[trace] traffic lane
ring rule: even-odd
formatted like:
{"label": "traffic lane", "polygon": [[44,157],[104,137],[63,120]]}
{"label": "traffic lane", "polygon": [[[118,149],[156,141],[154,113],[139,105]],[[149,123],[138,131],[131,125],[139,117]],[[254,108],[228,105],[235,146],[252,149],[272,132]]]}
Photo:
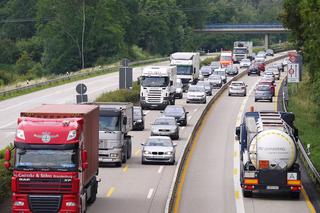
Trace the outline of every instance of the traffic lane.
{"label": "traffic lane", "polygon": [[[235,201],[233,179],[233,152],[234,130],[235,122],[239,108],[244,97],[235,97],[237,96],[228,97],[227,89],[214,104],[208,113],[198,133],[199,134],[195,148],[188,167],[181,196],[181,200],[179,208],[180,212],[196,212],[200,210],[203,212],[212,212],[213,208],[217,212],[235,212]],[[254,85],[259,77],[251,76],[247,79],[248,91]]]}
{"label": "traffic lane", "polygon": [[[161,115],[159,110],[148,110],[145,119],[146,130],[130,132],[133,137],[133,148],[134,152],[131,160],[128,160],[127,164],[121,168],[101,168],[99,176],[104,181],[100,183],[97,202],[93,206],[89,208],[89,212],[99,212],[100,210],[108,208],[112,212],[123,212],[128,208],[133,210],[133,212],[163,212],[165,206],[165,202],[170,188],[170,184],[175,171],[176,166],[158,165],[141,165],[141,143],[145,142],[150,135],[151,123],[158,117]],[[183,150],[183,145],[189,137],[195,123],[200,116],[200,112],[197,110],[200,105],[185,105],[185,99],[177,100],[176,104],[185,106],[187,110],[190,110],[189,118],[191,118],[187,127],[180,127],[180,139],[173,142],[178,144],[176,152],[176,160],[178,160]],[[120,204],[122,199],[125,199],[126,205],[124,206]],[[126,172],[122,172],[126,166],[128,166]],[[115,199],[115,202],[109,201]],[[135,199],[130,199],[131,197]],[[103,201],[108,200],[108,202]]]}
{"label": "traffic lane", "polygon": [[[290,213],[297,212],[309,212],[304,196],[303,197],[302,193],[299,200],[292,200],[287,194],[271,193],[263,193],[259,194],[254,194],[254,198],[243,198],[244,202],[245,209],[247,213],[255,213],[260,212],[258,213],[271,212],[280,212],[284,213],[286,212]],[[247,109],[252,105],[256,111],[269,110],[273,111],[277,108],[277,104],[276,97],[277,99],[277,94],[273,99],[273,103],[267,102],[254,102],[254,95],[250,95],[247,104]],[[282,72],[280,81],[276,81],[276,91],[279,91],[279,87],[283,78],[286,75]],[[304,180],[301,181],[304,182]]]}

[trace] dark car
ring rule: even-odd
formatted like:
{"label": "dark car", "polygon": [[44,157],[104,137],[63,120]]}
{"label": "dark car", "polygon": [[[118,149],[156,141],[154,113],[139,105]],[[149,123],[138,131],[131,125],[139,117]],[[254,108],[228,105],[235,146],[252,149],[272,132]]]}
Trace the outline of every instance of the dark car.
{"label": "dark car", "polygon": [[257,65],[258,64],[252,64],[247,70],[248,76],[252,75],[253,74],[261,76],[260,75],[260,71]]}
{"label": "dark car", "polygon": [[239,72],[238,67],[234,65],[229,65],[228,67],[227,65],[226,71],[227,75],[232,76],[237,75]]}
{"label": "dark car", "polygon": [[212,90],[213,88],[210,82],[208,81],[199,81],[198,80],[197,85],[202,86],[206,87],[205,88],[205,91],[207,95],[207,96],[211,96],[212,94]]}
{"label": "dark car", "polygon": [[201,75],[205,77],[207,77],[212,74],[213,70],[211,66],[202,66],[200,70]]}
{"label": "dark car", "polygon": [[187,114],[190,112],[186,112],[183,106],[173,105],[168,105],[163,112],[164,116],[169,117],[173,117],[175,118],[177,123],[181,126],[186,126],[187,124]]}
{"label": "dark car", "polygon": [[141,107],[135,106],[133,108],[133,130],[142,130],[140,131],[144,130],[145,127],[144,122],[144,116],[146,115],[144,115]]}

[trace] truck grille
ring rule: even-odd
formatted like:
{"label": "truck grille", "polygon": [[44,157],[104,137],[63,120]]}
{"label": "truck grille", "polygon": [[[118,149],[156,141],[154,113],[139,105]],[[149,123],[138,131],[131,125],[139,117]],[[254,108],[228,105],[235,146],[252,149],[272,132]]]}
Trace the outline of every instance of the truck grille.
{"label": "truck grille", "polygon": [[260,170],[259,175],[259,183],[265,185],[275,185],[279,186],[286,185],[287,175],[286,171],[282,170]]}
{"label": "truck grille", "polygon": [[27,193],[32,191],[34,193],[71,193],[72,191],[72,182],[71,178],[18,178],[18,191],[22,193]]}
{"label": "truck grille", "polygon": [[149,93],[147,99],[148,103],[161,103],[161,90],[151,90],[153,89],[149,90]]}
{"label": "truck grille", "polygon": [[62,196],[51,196],[45,195],[47,196],[37,195],[29,195],[29,200],[30,210],[34,213],[55,213],[59,211],[61,206]]}

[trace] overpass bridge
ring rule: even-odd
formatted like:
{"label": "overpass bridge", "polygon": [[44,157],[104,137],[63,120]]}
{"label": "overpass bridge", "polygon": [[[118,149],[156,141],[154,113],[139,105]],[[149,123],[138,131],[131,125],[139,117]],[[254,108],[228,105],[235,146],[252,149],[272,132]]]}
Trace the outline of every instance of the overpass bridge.
{"label": "overpass bridge", "polygon": [[289,33],[291,31],[290,30],[286,28],[281,24],[276,23],[273,23],[269,24],[209,24],[205,25],[205,27],[201,29],[197,29],[193,30],[196,32],[203,33],[214,33],[218,34],[223,33],[244,34],[264,34],[265,36],[265,46],[266,50],[268,48],[269,40],[269,34]]}

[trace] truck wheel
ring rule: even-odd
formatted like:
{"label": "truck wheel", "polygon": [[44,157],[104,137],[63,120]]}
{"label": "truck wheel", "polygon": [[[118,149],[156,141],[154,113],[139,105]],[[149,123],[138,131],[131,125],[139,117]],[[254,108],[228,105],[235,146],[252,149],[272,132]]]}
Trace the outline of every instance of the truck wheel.
{"label": "truck wheel", "polygon": [[122,157],[122,163],[124,163],[125,164],[127,160],[127,151],[125,151]]}
{"label": "truck wheel", "polygon": [[122,162],[116,162],[116,167],[122,167]]}
{"label": "truck wheel", "polygon": [[96,179],[97,178],[94,178],[91,189],[91,196],[88,201],[87,201],[89,205],[94,203],[95,202],[98,188],[98,183]]}
{"label": "truck wheel", "polygon": [[300,192],[291,192],[290,197],[291,195],[291,198],[296,200],[300,199]]}
{"label": "truck wheel", "polygon": [[132,137],[128,138],[127,153],[127,159],[130,159],[132,155],[132,143],[131,138]]}
{"label": "truck wheel", "polygon": [[250,191],[242,190],[243,196],[246,197],[252,197],[252,191]]}

